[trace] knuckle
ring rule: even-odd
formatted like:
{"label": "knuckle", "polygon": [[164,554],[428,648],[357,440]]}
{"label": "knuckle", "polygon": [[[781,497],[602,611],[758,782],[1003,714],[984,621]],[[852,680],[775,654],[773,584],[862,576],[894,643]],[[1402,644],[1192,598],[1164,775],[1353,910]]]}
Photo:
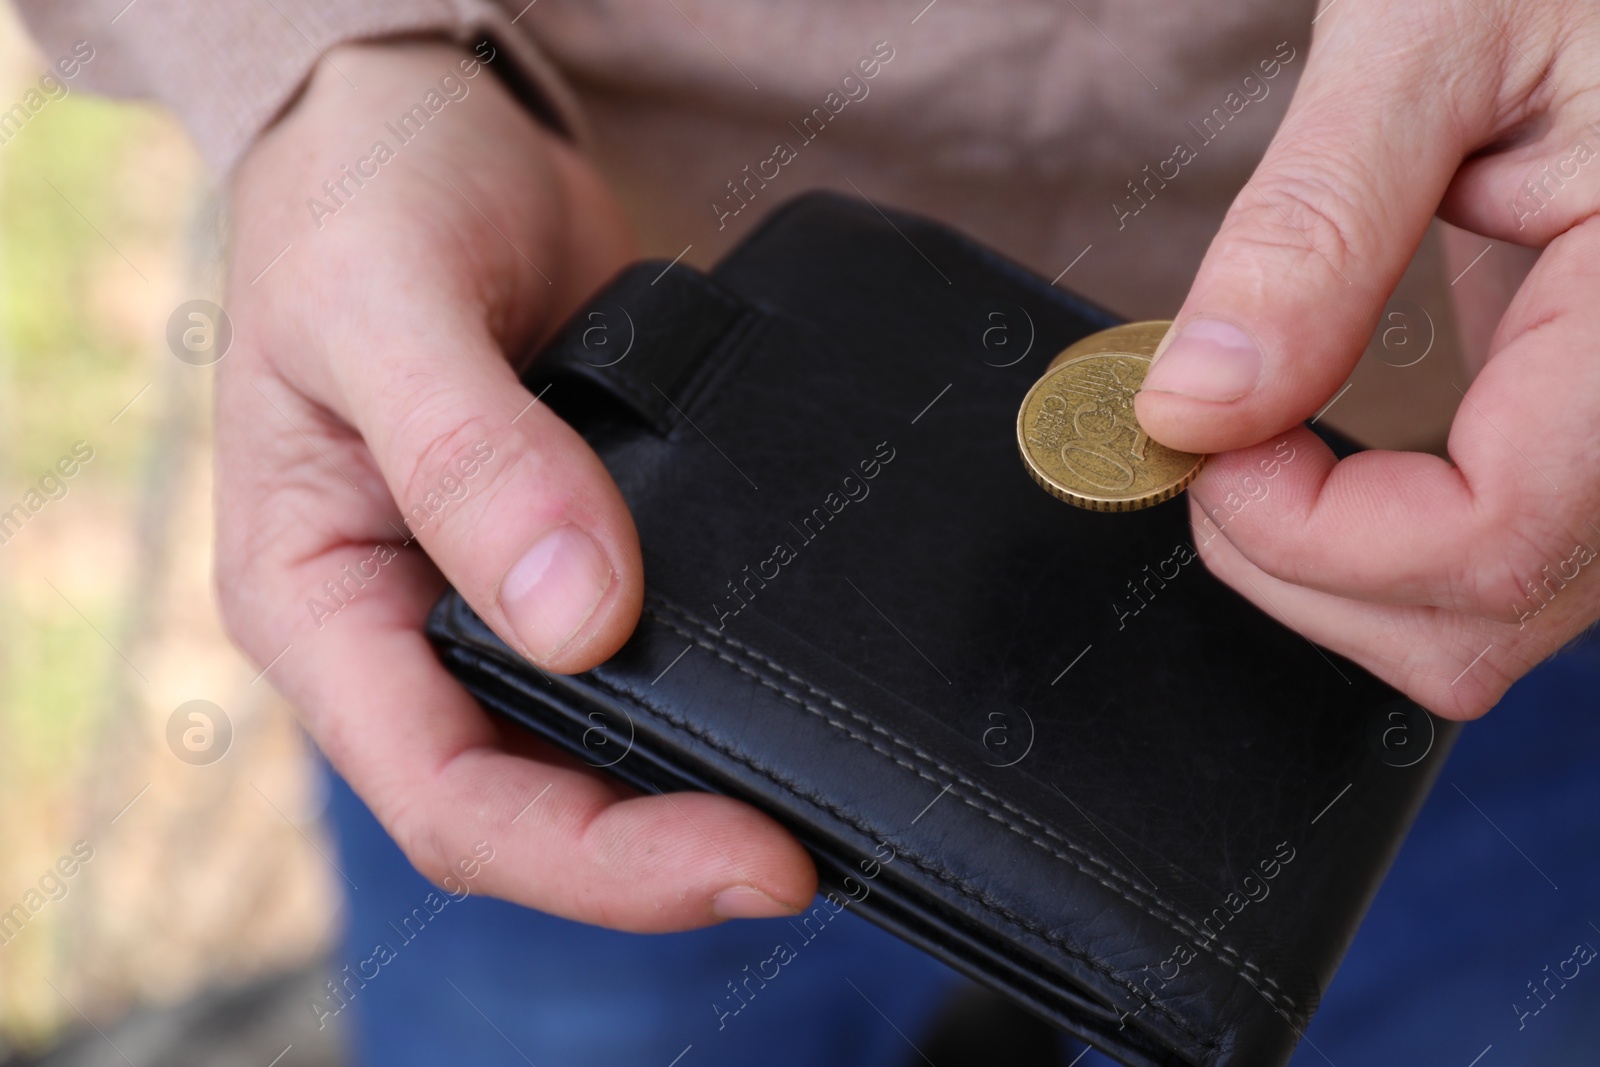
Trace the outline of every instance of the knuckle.
{"label": "knuckle", "polygon": [[1440,718],[1455,721],[1472,721],[1492,710],[1516,679],[1532,665],[1520,663],[1515,653],[1483,638],[1487,647],[1472,648],[1468,641],[1454,642],[1449,653],[1426,667],[1418,664],[1409,679],[1399,687]]}
{"label": "knuckle", "polygon": [[1487,713],[1525,668],[1517,651],[1497,627],[1463,615],[1430,609],[1393,614],[1380,633],[1361,647],[1351,658],[1435,715],[1451,721],[1469,721]]}
{"label": "knuckle", "polygon": [[414,868],[434,885],[442,888],[444,880],[450,873],[449,851],[438,820],[429,817],[430,805],[425,802],[408,803],[402,801],[385,823],[389,834]]}
{"label": "knuckle", "polygon": [[268,609],[273,582],[266,574],[265,551],[262,532],[221,524],[218,531],[212,575],[212,583],[221,624],[230,641],[246,653],[263,662],[274,653],[267,650],[272,623],[277,613]]}
{"label": "knuckle", "polygon": [[1577,569],[1567,571],[1568,565],[1579,563],[1568,535],[1560,527],[1559,522],[1541,521],[1516,508],[1509,514],[1498,516],[1484,525],[1495,534],[1477,541],[1472,552],[1467,553],[1450,581],[1460,593],[1460,607],[1491,619],[1514,624],[1526,613],[1537,614],[1578,576]]}
{"label": "knuckle", "polygon": [[457,410],[424,401],[409,418],[402,420],[395,430],[397,441],[417,441],[417,445],[408,447],[397,478],[402,495],[398,502],[404,513],[426,502],[430,494],[437,495],[458,480],[462,462],[487,447],[501,448],[505,446],[504,426],[498,421],[484,415]]}
{"label": "knuckle", "polygon": [[[305,625],[303,579],[308,576],[301,565],[323,545],[322,536],[329,531],[326,461],[315,450],[282,447],[282,441],[225,440],[219,433],[218,450],[219,471],[230,471],[230,476],[217,478],[215,548],[211,579],[220,620],[231,641],[262,662],[277,654],[285,641]],[[270,474],[256,469],[240,473],[240,457],[248,453],[252,460],[269,459]],[[360,468],[341,461],[343,468],[355,474]]]}
{"label": "knuckle", "polygon": [[1249,261],[1264,249],[1281,262],[1282,256],[1324,261],[1343,277],[1350,278],[1371,245],[1369,234],[1371,226],[1350,192],[1370,183],[1365,176],[1340,174],[1328,163],[1319,160],[1315,167],[1295,167],[1249,183],[1237,202],[1240,209],[1227,222],[1223,232],[1241,244],[1240,254]]}
{"label": "knuckle", "polygon": [[1229,493],[1203,502],[1196,500],[1198,511],[1192,531],[1201,558],[1213,573],[1231,563],[1218,549],[1217,542],[1224,541],[1248,563],[1268,576],[1295,585],[1312,585],[1320,564],[1320,546],[1305,536],[1297,523],[1285,523],[1269,520],[1265,527],[1256,515],[1241,513],[1238,494]]}
{"label": "knuckle", "polygon": [[260,665],[268,662],[281,651],[293,629],[294,609],[298,603],[284,593],[281,573],[269,574],[269,566],[261,560],[260,552],[244,551],[225,557],[220,550],[212,574],[212,582],[220,624],[229,641]]}

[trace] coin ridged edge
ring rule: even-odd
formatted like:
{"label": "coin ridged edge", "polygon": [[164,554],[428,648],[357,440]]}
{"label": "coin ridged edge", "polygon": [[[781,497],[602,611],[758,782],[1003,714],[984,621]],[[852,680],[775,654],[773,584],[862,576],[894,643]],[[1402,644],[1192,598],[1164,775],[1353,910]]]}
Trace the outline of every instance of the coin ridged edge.
{"label": "coin ridged edge", "polygon": [[1107,513],[1120,513],[1141,510],[1158,505],[1174,498],[1188,488],[1206,464],[1208,456],[1203,456],[1187,474],[1177,482],[1162,490],[1141,496],[1117,499],[1107,499],[1085,496],[1059,486],[1030,462],[1023,442],[1019,440],[1019,447],[1023,449],[1024,466],[1032,479],[1053,497],[1084,510]]}

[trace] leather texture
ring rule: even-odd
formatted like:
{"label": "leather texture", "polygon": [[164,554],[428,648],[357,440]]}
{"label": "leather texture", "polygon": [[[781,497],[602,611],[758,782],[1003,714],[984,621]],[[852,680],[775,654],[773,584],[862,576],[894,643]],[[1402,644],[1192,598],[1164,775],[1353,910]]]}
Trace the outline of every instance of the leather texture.
{"label": "leather texture", "polygon": [[641,533],[648,589],[644,616],[626,647],[591,673],[546,676],[509,651],[452,591],[436,607],[428,627],[443,660],[485,705],[643,790],[709,790],[741,797],[786,824],[815,856],[833,906],[848,906],[1129,1065],[1261,1066],[1286,1063],[1430,784],[1454,732],[1351,663],[1316,647],[1225,588],[1195,556],[1185,499],[1129,514],[1088,513],[1055,501],[1029,480],[1016,451],[1019,400],[1059,349],[1117,320],[939,224],[816,193],[784,206],[707,277],[682,265],[643,263],[625,272],[540,353],[524,380],[591,442],[619,484]]}

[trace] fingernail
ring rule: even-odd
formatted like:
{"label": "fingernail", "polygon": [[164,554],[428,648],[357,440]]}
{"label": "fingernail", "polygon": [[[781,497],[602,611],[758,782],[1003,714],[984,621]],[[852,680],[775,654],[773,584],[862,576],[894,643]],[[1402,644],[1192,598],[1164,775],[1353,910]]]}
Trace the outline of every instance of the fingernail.
{"label": "fingernail", "polygon": [[571,525],[561,525],[544,535],[512,566],[501,586],[501,602],[514,632],[530,655],[539,661],[556,653],[584,626],[600,602],[613,578],[609,561],[590,537]]}
{"label": "fingernail", "polygon": [[799,910],[783,904],[752,886],[742,884],[725,888],[714,896],[711,903],[713,913],[723,919],[741,919],[774,918],[797,914]]}
{"label": "fingernail", "polygon": [[1144,390],[1168,392],[1214,402],[1235,400],[1249,393],[1259,378],[1262,366],[1261,354],[1254,341],[1239,327],[1219,319],[1200,318],[1191,320],[1158,354],[1144,381]]}

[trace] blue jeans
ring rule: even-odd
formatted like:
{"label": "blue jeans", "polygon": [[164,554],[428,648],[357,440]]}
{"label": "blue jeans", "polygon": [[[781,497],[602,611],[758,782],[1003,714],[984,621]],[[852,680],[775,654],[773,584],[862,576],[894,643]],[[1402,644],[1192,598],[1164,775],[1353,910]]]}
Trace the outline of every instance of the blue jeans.
{"label": "blue jeans", "polygon": [[[315,1008],[347,1024],[356,1063],[389,1067],[426,1064],[700,1067],[758,1063],[772,1067],[880,1067],[905,1063],[961,977],[846,911],[816,930],[797,931],[784,920],[744,921],[684,934],[639,936],[587,927],[475,895],[453,900],[416,874],[347,786],[334,779],[330,809],[346,873],[360,889],[349,894],[347,932],[332,966],[346,993]],[[1490,716],[1466,729],[1294,1059],[1294,1067],[1440,1063],[1556,1067],[1600,1062],[1600,962],[1577,964],[1576,945],[1600,943],[1600,643],[1592,637],[1526,676]],[[783,941],[795,955],[766,985],[743,984]],[[1076,1067],[1103,1067],[1112,1061],[1089,1052]]]}

